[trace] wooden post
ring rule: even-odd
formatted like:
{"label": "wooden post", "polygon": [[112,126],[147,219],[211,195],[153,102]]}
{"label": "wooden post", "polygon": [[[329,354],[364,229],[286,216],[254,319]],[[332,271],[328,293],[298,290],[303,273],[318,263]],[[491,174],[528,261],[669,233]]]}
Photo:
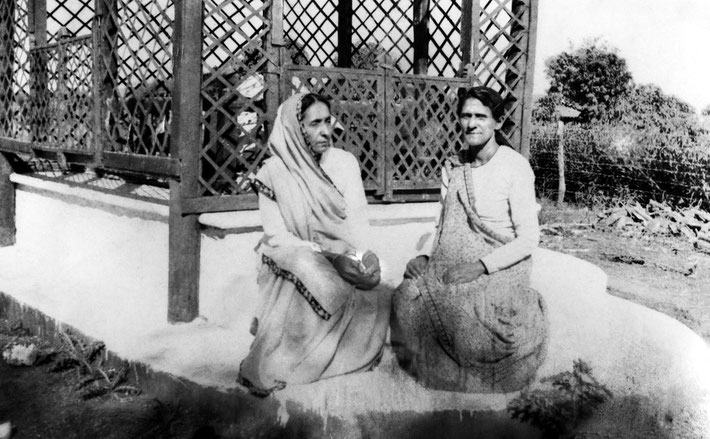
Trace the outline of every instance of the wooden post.
{"label": "wooden post", "polygon": [[480,57],[478,50],[480,19],[480,4],[479,0],[462,0],[462,8],[460,21],[462,68],[467,64],[471,64],[475,67]]}
{"label": "wooden post", "polygon": [[558,183],[557,206],[562,207],[566,189],[565,176],[564,146],[564,122],[558,117],[557,126],[557,133],[558,148],[557,152],[558,164]]}
{"label": "wooden post", "polygon": [[[512,143],[524,157],[529,158],[530,133],[531,129],[532,95],[534,61],[534,49],[535,41],[533,36],[531,48],[531,32],[535,31],[536,15],[533,10],[536,5],[535,0],[513,0],[512,5],[511,39],[513,43],[504,54],[505,61],[509,66],[505,75],[505,82],[512,94],[513,100],[517,105],[511,116],[515,129],[511,134],[510,139]],[[533,49],[532,61],[528,52]]]}
{"label": "wooden post", "polygon": [[15,4],[14,0],[0,0],[0,11],[4,12],[5,16],[0,16],[0,133],[6,136],[12,132],[13,119],[17,116],[14,113],[14,107],[15,99],[13,91],[13,69],[15,61],[13,46],[14,41],[15,25],[14,18]]}
{"label": "wooden post", "polygon": [[168,322],[188,322],[197,317],[199,312],[200,233],[197,214],[183,215],[181,208],[181,199],[191,197],[197,197],[199,190],[199,159],[202,142],[201,127],[201,88],[203,6],[201,1],[183,1],[175,3],[175,18],[173,51],[174,69],[174,86],[172,91],[174,116],[171,126],[171,156],[181,161],[180,181],[170,180],[169,229],[169,279]]}
{"label": "wooden post", "polygon": [[381,65],[378,69],[377,92],[378,101],[383,103],[381,111],[379,113],[383,116],[379,119],[381,130],[378,136],[377,146],[381,151],[379,155],[384,156],[383,180],[382,185],[383,201],[393,201],[393,189],[392,185],[394,178],[394,166],[395,146],[394,142],[389,142],[390,134],[395,131],[395,119],[392,114],[392,110],[388,104],[388,91],[391,87],[390,81],[392,80],[389,73],[391,67]]}
{"label": "wooden post", "polygon": [[[269,59],[273,59],[274,62],[269,61],[266,66],[265,85],[265,93],[264,97],[266,104],[266,110],[268,123],[267,127],[268,132],[272,124],[275,119],[277,111],[280,101],[285,100],[286,97],[280,95],[288,90],[281,90],[281,75],[283,72],[283,66],[285,62],[285,42],[283,32],[283,0],[272,0],[271,6],[267,11],[266,19],[271,22],[271,29],[265,41],[266,49]],[[269,133],[267,132],[265,137],[268,138]]]}
{"label": "wooden post", "polygon": [[[30,57],[30,140],[33,142],[38,141],[45,141],[47,136],[46,127],[42,122],[47,111],[46,105],[40,106],[43,101],[42,97],[48,93],[48,84],[47,61],[44,54],[38,54]],[[47,45],[47,19],[46,0],[28,0],[28,31],[29,35],[30,49]]]}
{"label": "wooden post", "polygon": [[95,0],[95,15],[92,28],[93,50],[93,140],[94,159],[91,168],[101,167],[103,152],[110,142],[107,142],[107,128],[104,124],[110,111],[109,104],[114,107],[118,105],[115,80],[118,71],[117,52],[116,54],[117,44],[118,27],[116,21],[118,14],[117,0]]}
{"label": "wooden post", "polygon": [[429,16],[429,0],[414,0],[413,41],[414,60],[413,64],[414,74],[421,74],[426,75],[428,71],[428,49],[430,37],[428,28]]}
{"label": "wooden post", "polygon": [[14,170],[4,154],[0,153],[0,247],[9,246],[15,244],[16,235],[15,212],[15,189],[13,184],[10,180],[10,175]]}
{"label": "wooden post", "polygon": [[348,68],[352,67],[352,54],[353,50],[352,43],[352,17],[353,13],[352,0],[338,0],[338,7],[338,67]]}
{"label": "wooden post", "polygon": [[534,72],[536,53],[537,19],[538,21],[538,0],[529,0],[528,21],[528,28],[526,36],[525,62],[524,92],[523,97],[522,120],[521,147],[520,152],[524,157],[529,158],[532,132],[533,89],[534,85]]}

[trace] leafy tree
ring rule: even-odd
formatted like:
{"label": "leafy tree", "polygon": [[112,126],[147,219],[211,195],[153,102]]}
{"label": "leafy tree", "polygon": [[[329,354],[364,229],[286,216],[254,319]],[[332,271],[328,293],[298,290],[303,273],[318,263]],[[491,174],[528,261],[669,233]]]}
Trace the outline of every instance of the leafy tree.
{"label": "leafy tree", "polygon": [[621,96],[627,93],[632,83],[632,76],[627,67],[625,59],[619,56],[614,49],[608,48],[597,40],[592,40],[585,43],[582,47],[561,53],[548,59],[546,63],[546,73],[551,82],[548,94],[558,93],[563,97],[567,104],[581,110],[581,119],[591,121],[603,116],[607,110],[613,107]]}
{"label": "leafy tree", "polygon": [[710,117],[710,105],[707,105],[706,107],[702,109],[701,114],[703,116]]}
{"label": "leafy tree", "polygon": [[694,138],[698,135],[701,128],[693,107],[676,97],[665,94],[661,88],[652,84],[637,86],[618,102],[612,113],[612,117],[625,124],[640,130],[652,130],[663,134],[682,133]]}
{"label": "leafy tree", "polygon": [[556,106],[562,103],[563,99],[559,93],[547,93],[547,94],[537,97],[533,103],[532,116],[533,121],[537,123],[546,122],[551,122],[555,120],[555,112]]}

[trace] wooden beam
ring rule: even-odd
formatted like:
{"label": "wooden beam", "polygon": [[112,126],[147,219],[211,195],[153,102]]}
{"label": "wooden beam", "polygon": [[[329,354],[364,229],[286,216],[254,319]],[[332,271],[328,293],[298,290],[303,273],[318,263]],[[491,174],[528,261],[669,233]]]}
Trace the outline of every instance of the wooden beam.
{"label": "wooden beam", "polygon": [[254,194],[250,194],[227,196],[215,196],[188,198],[181,199],[181,208],[184,214],[193,213],[201,213],[220,212],[246,210],[250,210],[258,208],[258,197]]}
{"label": "wooden beam", "polygon": [[132,171],[137,173],[150,174],[158,176],[175,177],[180,177],[180,164],[178,160],[172,158],[119,153],[107,151],[103,153],[101,167],[122,170]]}
{"label": "wooden beam", "polygon": [[203,6],[201,1],[183,1],[175,3],[175,15],[173,57],[174,62],[173,115],[171,126],[171,156],[181,161],[180,181],[170,180],[169,229],[169,269],[168,322],[189,322],[199,315],[200,232],[197,215],[185,214],[181,211],[181,199],[198,196],[199,187],[198,177],[200,150],[202,144],[201,125],[201,105],[202,41]]}
{"label": "wooden beam", "polygon": [[10,246],[15,244],[16,236],[15,211],[15,189],[14,185],[10,180],[13,169],[5,154],[0,154],[0,247]]}
{"label": "wooden beam", "polygon": [[251,210],[259,207],[259,199],[256,194],[249,194],[240,195],[228,195],[209,197],[184,198],[180,201],[183,213],[198,213],[221,212],[230,212],[238,210]]}
{"label": "wooden beam", "polygon": [[413,52],[414,61],[413,66],[414,74],[419,74],[426,75],[428,71],[428,61],[429,63],[428,51],[430,36],[428,27],[429,17],[429,0],[414,0],[414,7],[413,34]]}
{"label": "wooden beam", "polygon": [[338,67],[344,68],[348,68],[352,67],[352,54],[353,50],[352,43],[352,19],[353,11],[352,0],[338,0],[338,46],[337,50],[338,56]]}
{"label": "wooden beam", "polygon": [[12,138],[0,137],[0,150],[10,152],[26,153],[31,154],[32,152],[32,146],[30,142],[17,140]]}

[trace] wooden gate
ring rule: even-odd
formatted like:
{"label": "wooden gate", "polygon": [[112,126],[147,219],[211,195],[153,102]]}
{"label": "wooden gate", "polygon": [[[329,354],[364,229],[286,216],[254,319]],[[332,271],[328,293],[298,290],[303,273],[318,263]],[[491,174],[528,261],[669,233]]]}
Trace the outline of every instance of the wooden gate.
{"label": "wooden gate", "polygon": [[316,92],[332,99],[333,112],[340,125],[335,131],[335,145],[355,154],[360,163],[363,182],[370,198],[386,201],[427,200],[437,198],[440,184],[440,170],[444,160],[461,147],[456,114],[456,95],[459,88],[474,85],[473,79],[430,77],[397,73],[385,67],[370,71],[353,69],[295,66],[285,66],[282,81],[282,101],[297,92]]}

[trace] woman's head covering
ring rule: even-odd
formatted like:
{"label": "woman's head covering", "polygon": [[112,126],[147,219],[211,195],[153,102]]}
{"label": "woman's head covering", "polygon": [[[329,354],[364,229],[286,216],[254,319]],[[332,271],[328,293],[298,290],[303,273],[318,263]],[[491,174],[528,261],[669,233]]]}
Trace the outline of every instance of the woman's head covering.
{"label": "woman's head covering", "polygon": [[306,201],[318,220],[324,222],[340,222],[346,218],[346,206],[344,198],[326,175],[311,153],[305,138],[300,120],[301,110],[301,101],[305,95],[300,93],[292,96],[279,106],[275,122],[269,138],[269,150],[272,155],[279,158],[296,181],[300,188]]}

